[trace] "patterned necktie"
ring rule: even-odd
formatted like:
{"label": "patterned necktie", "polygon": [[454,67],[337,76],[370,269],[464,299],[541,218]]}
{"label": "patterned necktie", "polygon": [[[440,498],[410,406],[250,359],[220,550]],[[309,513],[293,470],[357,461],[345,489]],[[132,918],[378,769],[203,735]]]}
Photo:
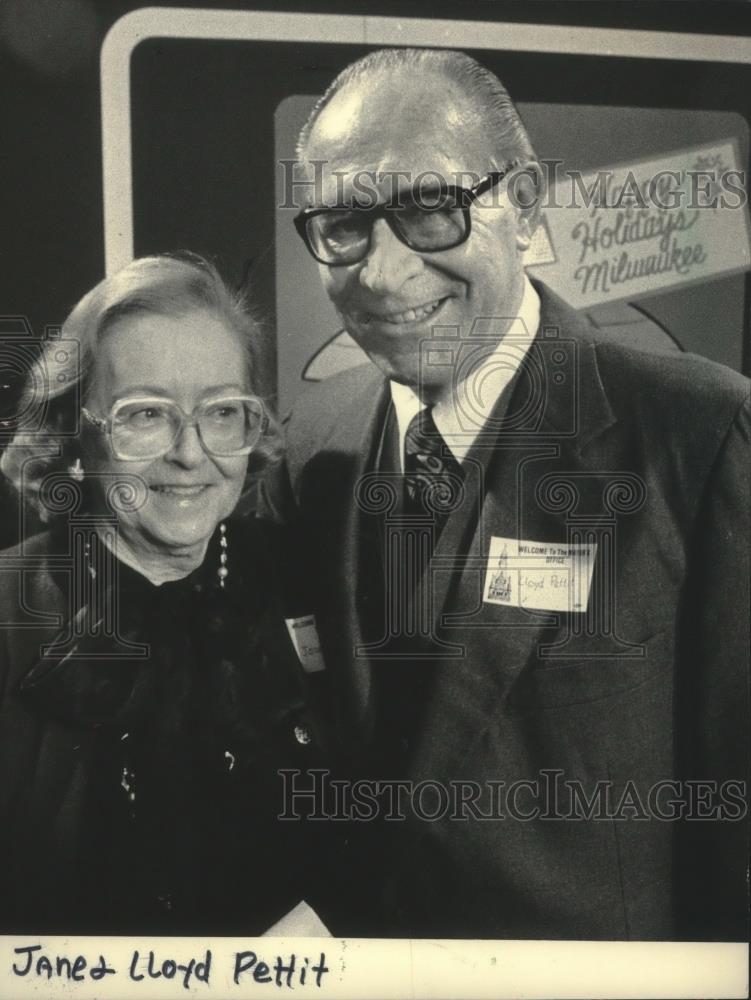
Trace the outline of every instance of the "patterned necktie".
{"label": "patterned necktie", "polygon": [[411,420],[405,436],[404,509],[406,514],[433,517],[436,527],[436,538],[448,516],[461,500],[463,473],[460,465],[451,454],[435,424],[430,408],[421,411]]}

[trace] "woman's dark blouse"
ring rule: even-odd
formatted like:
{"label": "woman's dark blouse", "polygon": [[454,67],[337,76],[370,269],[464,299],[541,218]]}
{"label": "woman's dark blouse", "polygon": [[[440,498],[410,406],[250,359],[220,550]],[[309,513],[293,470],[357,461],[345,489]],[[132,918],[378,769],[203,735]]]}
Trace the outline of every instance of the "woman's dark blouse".
{"label": "woman's dark blouse", "polygon": [[[116,569],[115,583],[106,591],[110,612],[117,594],[117,636],[104,637],[94,625],[91,601],[76,600],[65,558],[69,545],[67,532],[51,532],[0,556],[0,819],[0,918],[2,930],[99,933],[261,933],[304,897],[314,904],[325,848],[319,823],[278,820],[285,806],[281,770],[323,766],[322,728],[307,706],[306,682],[286,632],[276,581],[279,558],[266,526],[229,525],[229,576],[224,590],[218,586],[218,541],[213,538],[203,565],[183,580],[157,586],[112,557],[107,572],[98,564],[99,579]],[[75,613],[80,639],[65,642],[71,614]],[[54,627],[39,625],[41,613],[62,615]],[[63,639],[63,647],[40,656],[41,645]]]}

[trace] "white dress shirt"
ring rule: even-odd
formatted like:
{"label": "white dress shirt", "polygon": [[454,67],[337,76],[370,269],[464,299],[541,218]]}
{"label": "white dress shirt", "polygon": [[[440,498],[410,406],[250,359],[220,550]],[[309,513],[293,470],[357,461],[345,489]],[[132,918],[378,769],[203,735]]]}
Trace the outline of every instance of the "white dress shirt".
{"label": "white dress shirt", "polygon": [[[441,400],[432,409],[435,425],[457,461],[463,461],[494,408],[501,394],[519,369],[538,330],[540,317],[540,299],[526,275],[523,294],[518,315],[500,338],[494,350],[482,358],[457,385],[447,400]],[[390,388],[398,425],[400,463],[404,471],[404,442],[409,423],[426,405],[411,387],[391,381]],[[492,322],[488,327],[488,334],[492,335]]]}

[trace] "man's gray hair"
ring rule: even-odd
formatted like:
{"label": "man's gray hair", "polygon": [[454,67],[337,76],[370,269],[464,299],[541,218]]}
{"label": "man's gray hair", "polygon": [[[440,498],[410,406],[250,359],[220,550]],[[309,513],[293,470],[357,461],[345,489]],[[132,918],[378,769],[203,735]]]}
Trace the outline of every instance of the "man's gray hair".
{"label": "man's gray hair", "polygon": [[454,50],[423,48],[388,48],[374,51],[349,65],[337,76],[314,106],[300,134],[297,146],[298,159],[304,159],[312,129],[321,114],[337,93],[346,87],[377,75],[386,75],[402,69],[408,69],[417,75],[421,72],[431,72],[442,75],[457,86],[467,97],[473,114],[481,120],[483,127],[492,138],[499,168],[538,160],[520,116],[506,89],[495,74],[465,53]]}

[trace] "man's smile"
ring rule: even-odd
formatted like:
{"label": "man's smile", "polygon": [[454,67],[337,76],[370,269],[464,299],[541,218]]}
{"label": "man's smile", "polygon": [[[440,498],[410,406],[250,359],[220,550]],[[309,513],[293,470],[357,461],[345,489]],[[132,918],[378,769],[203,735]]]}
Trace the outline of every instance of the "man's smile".
{"label": "man's smile", "polygon": [[362,325],[368,325],[373,322],[395,326],[421,322],[436,312],[439,308],[450,297],[441,297],[431,301],[398,311],[384,312],[375,312],[364,310],[358,310],[353,314],[356,321]]}

